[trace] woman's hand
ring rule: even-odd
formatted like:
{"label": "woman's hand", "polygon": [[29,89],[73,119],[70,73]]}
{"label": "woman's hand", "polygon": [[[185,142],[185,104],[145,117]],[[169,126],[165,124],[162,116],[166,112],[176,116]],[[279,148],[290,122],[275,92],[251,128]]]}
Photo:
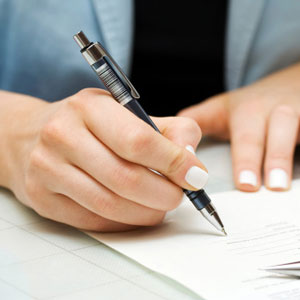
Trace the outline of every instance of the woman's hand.
{"label": "woman's hand", "polygon": [[234,176],[236,187],[245,191],[257,191],[262,183],[262,169],[266,187],[272,190],[285,190],[289,188],[291,182],[293,165],[293,156],[296,144],[299,140],[300,90],[300,63],[284,70],[273,74],[253,84],[234,91],[215,96],[198,105],[193,106],[181,111],[178,115],[192,118],[200,125],[203,134],[231,140]]}
{"label": "woman's hand", "polygon": [[[97,89],[86,89],[67,99],[51,104],[31,97],[4,92],[1,92],[2,107],[6,102],[6,119],[2,120],[5,124],[0,131],[3,143],[1,165],[2,170],[0,178],[2,184],[12,190],[20,201],[36,210],[40,215],[87,230],[108,231],[127,230],[139,225],[153,225],[161,222],[166,212],[178,206],[182,198],[182,190],[179,186],[193,190],[199,189],[206,183],[207,174],[201,162],[189,151],[184,148],[189,145],[195,148],[200,141],[201,132],[196,122],[187,118],[152,118],[163,134],[158,133],[150,126],[113,100],[108,92]],[[159,171],[164,177],[152,172],[149,168]]]}

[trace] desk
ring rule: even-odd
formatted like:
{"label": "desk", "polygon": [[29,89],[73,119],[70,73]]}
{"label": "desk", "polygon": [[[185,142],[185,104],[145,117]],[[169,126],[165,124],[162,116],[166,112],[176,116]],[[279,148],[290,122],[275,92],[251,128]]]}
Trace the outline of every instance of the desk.
{"label": "desk", "polygon": [[[0,300],[37,299],[129,299],[157,299],[188,300],[201,298],[179,284],[149,270],[71,227],[56,223],[42,218],[16,201],[11,193],[1,188],[0,194]],[[210,173],[210,179],[206,189],[209,194],[233,189],[230,151],[228,143],[217,143],[206,139],[198,149],[197,154],[207,167]],[[296,156],[297,160],[294,178],[300,178],[300,166],[299,162],[300,151],[297,151]]]}

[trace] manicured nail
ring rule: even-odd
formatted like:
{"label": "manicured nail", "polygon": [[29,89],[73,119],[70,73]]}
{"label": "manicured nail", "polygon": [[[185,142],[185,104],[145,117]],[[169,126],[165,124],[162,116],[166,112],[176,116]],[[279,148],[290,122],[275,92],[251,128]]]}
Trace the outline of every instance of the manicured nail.
{"label": "manicured nail", "polygon": [[189,145],[188,144],[185,148],[193,154],[195,155],[195,152],[193,146]]}
{"label": "manicured nail", "polygon": [[256,174],[252,171],[248,170],[244,170],[240,172],[239,177],[239,183],[242,184],[246,184],[254,186],[258,185],[257,184],[257,178]]}
{"label": "manicured nail", "polygon": [[204,187],[208,180],[208,173],[206,172],[202,169],[196,166],[194,166],[190,168],[186,174],[185,178],[186,182],[197,189],[200,189]]}
{"label": "manicured nail", "polygon": [[271,170],[269,174],[269,184],[268,184],[270,188],[280,188],[284,189],[288,188],[288,176],[286,172],[282,169],[278,168],[275,168]]}

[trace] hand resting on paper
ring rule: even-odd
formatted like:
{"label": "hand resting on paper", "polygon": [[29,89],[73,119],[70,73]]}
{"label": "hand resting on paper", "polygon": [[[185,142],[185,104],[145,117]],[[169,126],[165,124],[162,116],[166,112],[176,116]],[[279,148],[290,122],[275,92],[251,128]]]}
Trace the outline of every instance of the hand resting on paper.
{"label": "hand resting on paper", "polygon": [[252,84],[233,91],[221,94],[211,98],[200,104],[192,106],[181,111],[178,115],[192,118],[197,121],[204,134],[231,141],[234,176],[236,187],[244,191],[257,191],[262,183],[262,176],[261,172],[263,168],[264,182],[267,188],[280,191],[288,189],[291,183],[295,145],[300,142],[299,127],[300,105],[300,63],[266,77]]}

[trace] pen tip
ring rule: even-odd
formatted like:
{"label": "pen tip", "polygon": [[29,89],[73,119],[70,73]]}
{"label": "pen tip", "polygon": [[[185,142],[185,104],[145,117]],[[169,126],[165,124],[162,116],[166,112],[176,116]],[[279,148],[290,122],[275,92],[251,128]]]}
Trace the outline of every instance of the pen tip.
{"label": "pen tip", "polygon": [[224,228],[222,228],[222,232],[223,232],[226,237],[227,235],[227,234]]}

